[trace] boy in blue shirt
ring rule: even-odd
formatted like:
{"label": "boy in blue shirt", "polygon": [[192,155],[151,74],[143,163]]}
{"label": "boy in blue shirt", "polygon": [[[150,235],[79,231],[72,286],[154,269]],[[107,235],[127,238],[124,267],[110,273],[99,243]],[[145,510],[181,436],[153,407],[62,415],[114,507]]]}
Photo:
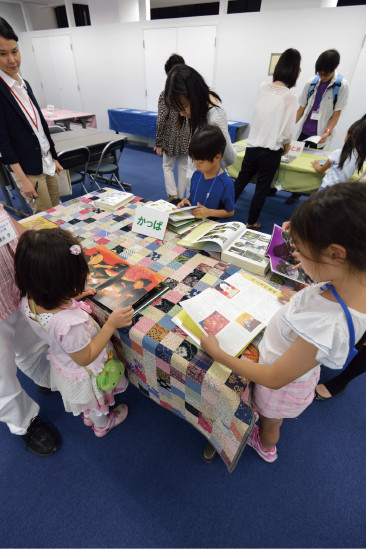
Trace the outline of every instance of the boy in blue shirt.
{"label": "boy in blue shirt", "polygon": [[197,169],[192,176],[189,198],[185,198],[178,204],[178,208],[185,206],[197,206],[192,212],[196,218],[206,218],[210,217],[221,218],[227,218],[233,216],[235,207],[235,194],[233,181],[221,167],[220,162],[226,146],[226,140],[220,128],[212,125],[205,125],[198,129],[192,137],[189,147],[189,154],[193,160]]}

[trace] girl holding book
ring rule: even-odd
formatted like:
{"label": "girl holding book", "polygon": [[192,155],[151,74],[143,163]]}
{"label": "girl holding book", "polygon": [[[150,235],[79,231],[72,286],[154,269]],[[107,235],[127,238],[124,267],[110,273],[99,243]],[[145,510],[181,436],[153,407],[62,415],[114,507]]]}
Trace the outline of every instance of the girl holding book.
{"label": "girl holding book", "polygon": [[125,420],[128,413],[128,406],[122,403],[109,412],[109,407],[114,404],[114,396],[127,388],[128,382],[126,375],[122,377],[112,391],[102,391],[96,377],[103,371],[106,362],[113,353],[113,346],[110,341],[115,329],[132,325],[133,310],[131,306],[115,309],[101,329],[90,315],[91,311],[87,304],[75,301],[76,296],[81,297],[96,292],[85,288],[88,272],[88,266],[85,255],[74,235],[60,228],[31,230],[24,233],[19,240],[15,256],[15,278],[21,293],[21,311],[33,329],[49,346],[49,358],[51,365],[51,390],[60,391],[66,412],[71,412],[75,415],[83,414],[85,425],[92,427],[97,437],[102,437]]}
{"label": "girl holding book", "polygon": [[248,442],[266,462],[272,462],[277,459],[277,444],[283,419],[297,417],[313,400],[320,373],[320,364],[340,370],[347,366],[356,354],[355,343],[360,340],[366,329],[366,253],[364,245],[366,237],[366,222],[364,214],[366,206],[366,187],[362,182],[336,184],[311,196],[298,207],[291,219],[290,230],[303,268],[313,281],[320,281],[306,287],[297,293],[272,317],[259,346],[259,364],[233,357],[222,351],[214,335],[202,336],[201,343],[204,350],[216,360],[254,383],[252,401],[259,414],[259,427],[255,426]]}

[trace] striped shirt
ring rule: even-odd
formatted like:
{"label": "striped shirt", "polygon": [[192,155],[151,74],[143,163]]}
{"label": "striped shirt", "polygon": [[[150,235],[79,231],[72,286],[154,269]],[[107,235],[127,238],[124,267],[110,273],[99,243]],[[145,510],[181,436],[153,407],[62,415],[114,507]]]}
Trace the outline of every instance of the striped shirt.
{"label": "striped shirt", "polygon": [[[14,261],[15,251],[17,243],[17,239],[16,239],[5,245],[0,247],[0,321],[2,321],[17,310],[19,303],[19,291],[15,283],[14,276]],[[8,216],[3,206],[0,203],[0,223],[2,223]]]}

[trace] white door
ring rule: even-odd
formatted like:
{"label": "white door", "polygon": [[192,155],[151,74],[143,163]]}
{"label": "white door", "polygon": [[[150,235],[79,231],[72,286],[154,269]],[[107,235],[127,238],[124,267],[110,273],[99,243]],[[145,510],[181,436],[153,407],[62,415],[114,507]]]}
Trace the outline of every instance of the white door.
{"label": "white door", "polygon": [[70,37],[67,35],[41,38],[33,38],[32,42],[47,104],[51,104],[58,108],[79,111],[83,110],[78,84],[73,54],[71,47]]}
{"label": "white door", "polygon": [[[46,100],[46,104],[53,105],[57,108],[61,108],[61,99],[60,97],[56,74],[56,69],[53,62],[52,56],[50,55],[48,38],[33,38],[32,41],[33,48],[41,79],[42,86]],[[46,105],[41,105],[41,107],[46,107]]]}
{"label": "white door", "polygon": [[145,65],[146,83],[146,106],[147,110],[157,111],[158,105],[158,100],[160,93],[164,90],[166,78],[166,74],[164,68],[165,63],[172,53],[177,53],[177,34],[175,28],[167,28],[163,29],[158,29],[144,30]]}
{"label": "white door", "polygon": [[205,26],[201,27],[185,27],[144,30],[145,62],[146,86],[146,108],[149,110],[157,110],[158,98],[165,86],[166,76],[164,68],[165,63],[172,53],[176,53],[182,56],[185,60],[186,64],[191,66],[197,70],[203,77],[209,86],[212,87],[214,78],[215,50],[216,26]]}

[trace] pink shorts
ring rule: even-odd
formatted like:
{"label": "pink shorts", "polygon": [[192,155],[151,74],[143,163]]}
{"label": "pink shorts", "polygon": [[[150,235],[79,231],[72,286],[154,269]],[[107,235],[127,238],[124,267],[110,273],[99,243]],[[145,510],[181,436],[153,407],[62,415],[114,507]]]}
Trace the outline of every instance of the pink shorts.
{"label": "pink shorts", "polygon": [[314,392],[320,376],[320,364],[313,371],[309,379],[303,382],[294,381],[285,386],[280,389],[276,390],[271,389],[258,384],[254,384],[252,392],[252,405],[260,414],[268,418],[293,418],[299,416],[312,402],[314,398]]}

